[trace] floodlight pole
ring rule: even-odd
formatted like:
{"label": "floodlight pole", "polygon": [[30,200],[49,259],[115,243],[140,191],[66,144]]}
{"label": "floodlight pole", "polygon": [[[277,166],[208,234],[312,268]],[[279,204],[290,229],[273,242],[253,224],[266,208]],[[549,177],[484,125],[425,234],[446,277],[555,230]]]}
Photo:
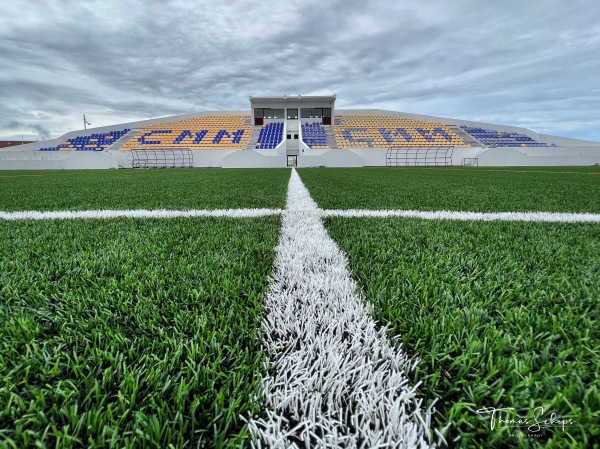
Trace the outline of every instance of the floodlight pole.
{"label": "floodlight pole", "polygon": [[86,119],[85,114],[83,114],[84,128],[85,129],[87,129],[87,123]]}

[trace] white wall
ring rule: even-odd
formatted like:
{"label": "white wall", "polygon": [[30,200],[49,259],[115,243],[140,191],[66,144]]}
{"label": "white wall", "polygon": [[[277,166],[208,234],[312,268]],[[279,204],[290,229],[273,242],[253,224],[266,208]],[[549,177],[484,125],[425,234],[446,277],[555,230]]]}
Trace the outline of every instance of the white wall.
{"label": "white wall", "polygon": [[364,159],[359,155],[351,151],[338,149],[332,149],[328,150],[324,150],[319,154],[310,153],[316,150],[308,150],[299,154],[298,159],[298,167],[316,167],[320,166],[335,167],[361,167],[366,165]]}
{"label": "white wall", "polygon": [[234,151],[222,160],[222,168],[269,168],[286,167],[287,165],[285,150],[282,154],[274,153],[271,155],[266,155],[262,154],[257,151],[247,150],[241,150],[237,151]]}
{"label": "white wall", "polygon": [[493,148],[485,150],[476,156],[480,166],[586,166],[600,164],[600,147],[558,147],[556,148],[529,148],[525,150],[524,148]]}
{"label": "white wall", "polygon": [[[480,166],[586,166],[600,163],[600,147],[574,147],[520,148],[454,148],[452,159],[452,165],[460,166],[463,158],[477,157]],[[101,152],[88,151],[84,152],[68,151],[50,152],[28,151],[5,151],[0,153],[0,170],[83,169],[131,168],[131,153],[126,151],[108,151]],[[287,164],[284,150],[193,150],[194,167],[254,167],[258,168],[283,167]],[[334,166],[343,167],[386,166],[386,149],[372,148],[370,149],[335,149],[325,150],[301,149],[298,158],[298,167]]]}
{"label": "white wall", "polygon": [[243,150],[192,150],[194,167],[223,167],[223,160],[232,154]]}
{"label": "white wall", "polygon": [[[454,148],[452,155],[452,165],[461,166],[463,158],[479,157],[479,166],[586,166],[600,163],[600,147],[587,147],[516,148],[494,148],[490,149],[472,148]],[[324,165],[334,167],[385,166],[387,150],[379,148],[363,149],[324,150],[317,155],[315,150],[307,150],[298,156],[298,167],[312,167]]]}
{"label": "white wall", "polygon": [[117,161],[113,158],[103,152],[86,151],[78,152],[73,151],[53,152],[25,151],[27,152],[3,152],[0,156],[0,170],[35,170],[58,169],[100,169],[117,168]]}

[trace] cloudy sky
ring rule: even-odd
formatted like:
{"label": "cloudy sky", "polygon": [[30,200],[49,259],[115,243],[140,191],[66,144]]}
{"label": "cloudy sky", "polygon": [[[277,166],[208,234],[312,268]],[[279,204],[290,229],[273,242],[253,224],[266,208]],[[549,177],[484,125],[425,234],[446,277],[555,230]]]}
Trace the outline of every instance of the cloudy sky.
{"label": "cloudy sky", "polygon": [[82,127],[82,113],[94,127],[199,111],[249,108],[248,96],[337,94],[337,108],[378,108],[530,127],[541,132],[600,141],[600,4],[598,0],[249,0],[97,0],[11,0],[3,3],[0,20],[0,139],[48,139]]}

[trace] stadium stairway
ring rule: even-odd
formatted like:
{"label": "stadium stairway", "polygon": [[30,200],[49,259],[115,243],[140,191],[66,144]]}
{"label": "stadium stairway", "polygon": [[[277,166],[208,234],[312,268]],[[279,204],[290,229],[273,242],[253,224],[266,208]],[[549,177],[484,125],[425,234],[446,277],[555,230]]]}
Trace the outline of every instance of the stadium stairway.
{"label": "stadium stairway", "polygon": [[330,149],[337,149],[339,148],[337,142],[337,141],[333,132],[333,129],[331,125],[324,125],[323,128],[325,129],[325,133],[327,138],[328,145]]}
{"label": "stadium stairway", "polygon": [[142,129],[141,128],[137,128],[135,129],[131,129],[130,132],[114,143],[108,148],[106,149],[113,150],[120,150],[122,147],[124,145],[137,135]]}
{"label": "stadium stairway", "polygon": [[246,150],[255,150],[258,140],[262,126],[254,126],[246,148]]}
{"label": "stadium stairway", "polygon": [[464,141],[467,144],[471,146],[484,146],[483,144],[460,128],[458,125],[448,125],[449,129],[460,137],[460,139]]}

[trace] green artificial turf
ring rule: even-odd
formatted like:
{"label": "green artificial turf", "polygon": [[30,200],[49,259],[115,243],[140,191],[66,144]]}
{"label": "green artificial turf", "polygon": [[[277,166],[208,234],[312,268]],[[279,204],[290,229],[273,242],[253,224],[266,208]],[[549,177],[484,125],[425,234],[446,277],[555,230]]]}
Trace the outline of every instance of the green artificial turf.
{"label": "green artificial turf", "polygon": [[0,171],[0,210],[8,211],[27,210],[157,209],[213,209],[236,208],[284,208],[290,169],[196,169],[162,170],[146,170],[28,171]]}
{"label": "green artificial turf", "polygon": [[600,167],[530,167],[526,169],[518,168],[381,168],[324,168],[298,169],[300,176],[316,202],[322,209],[390,209],[413,210],[446,210],[492,212],[518,212],[531,211],[600,213]]}
{"label": "green artificial turf", "polygon": [[[600,440],[600,307],[600,225],[570,224],[438,221],[403,219],[363,219],[329,218],[325,221],[329,232],[349,257],[351,268],[368,301],[374,305],[374,316],[380,322],[390,326],[391,335],[399,335],[406,352],[420,359],[412,378],[413,382],[423,381],[419,389],[429,405],[438,398],[433,421],[438,428],[450,425],[446,437],[451,447],[468,448],[540,447],[561,448],[597,448]],[[514,407],[518,416],[533,418],[538,406],[544,409],[543,419],[550,418],[552,413],[574,422],[567,429],[551,428],[527,438],[513,436],[506,424],[490,429],[490,416],[477,415],[476,410],[486,407]]]}
{"label": "green artificial turf", "polygon": [[262,411],[259,392],[265,357],[261,350],[260,327],[262,307],[279,231],[279,216],[256,219],[174,219],[156,220],[128,219],[0,222],[0,448],[151,448],[240,447],[248,444],[248,430],[240,416],[255,416]]}

